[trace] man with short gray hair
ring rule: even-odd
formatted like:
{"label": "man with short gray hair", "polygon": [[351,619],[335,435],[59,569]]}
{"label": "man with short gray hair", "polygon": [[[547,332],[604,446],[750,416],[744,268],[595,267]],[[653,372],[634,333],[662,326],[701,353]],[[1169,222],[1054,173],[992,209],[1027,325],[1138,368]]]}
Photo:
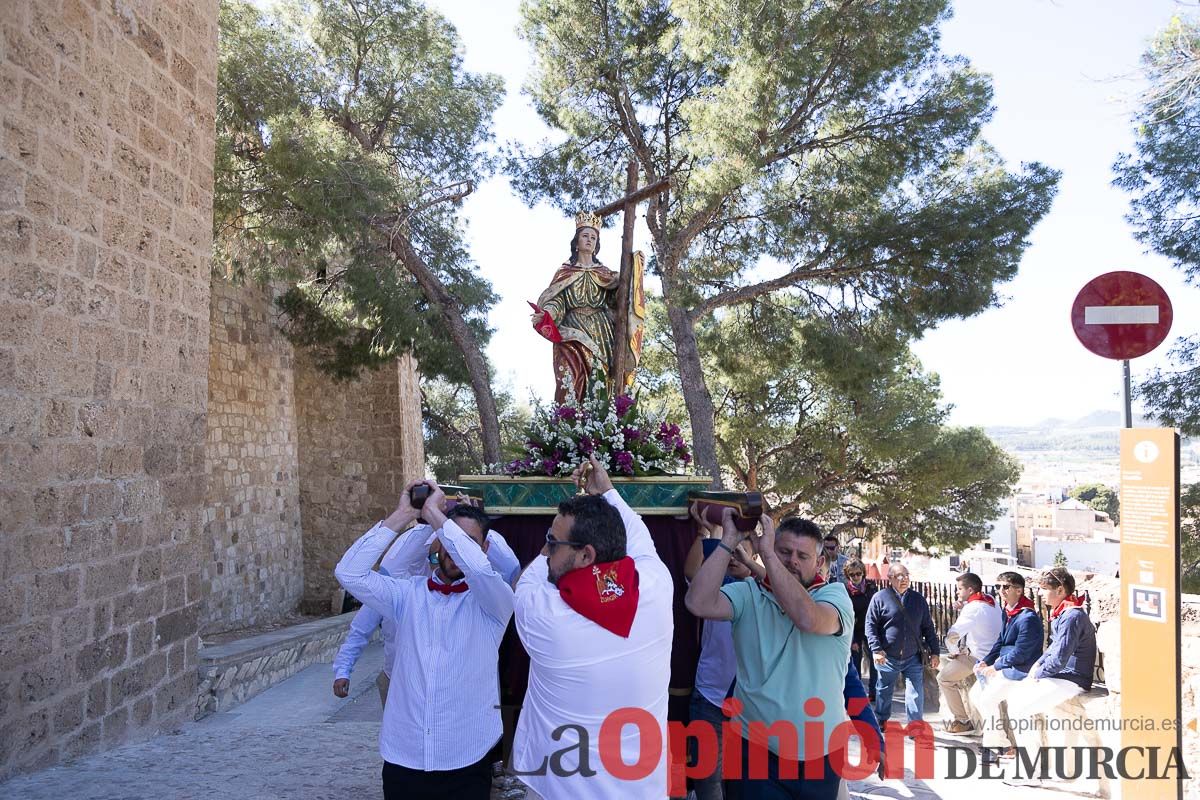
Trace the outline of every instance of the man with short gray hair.
{"label": "man with short gray hair", "polygon": [[938,669],[940,645],[927,601],[917,592],[911,590],[911,580],[907,566],[898,563],[891,565],[888,575],[888,586],[876,593],[868,607],[865,627],[868,641],[878,672],[876,692],[876,714],[882,727],[891,716],[893,691],[897,679],[903,673],[907,684],[905,702],[908,722],[922,721],[924,702],[924,647],[929,649],[931,667]]}

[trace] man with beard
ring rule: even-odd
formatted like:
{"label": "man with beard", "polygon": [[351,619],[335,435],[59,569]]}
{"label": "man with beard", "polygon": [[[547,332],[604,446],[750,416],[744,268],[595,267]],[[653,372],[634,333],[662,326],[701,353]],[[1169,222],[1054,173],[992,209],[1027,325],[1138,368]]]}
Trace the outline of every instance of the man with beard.
{"label": "man with beard", "polygon": [[[585,494],[561,503],[542,552],[524,571],[516,587],[515,623],[530,660],[528,686],[512,748],[512,770],[529,788],[528,797],[585,799],[592,798],[665,798],[667,794],[666,728],[673,624],[673,579],[657,553],[646,525],[615,491],[603,466],[593,457]],[[600,729],[606,717],[621,708],[644,709],[653,717],[662,751],[648,777],[630,782],[611,774],[600,756]],[[625,765],[640,763],[642,739],[639,725],[624,725],[619,733],[619,757]],[[608,752],[609,764],[618,753]]]}
{"label": "man with beard", "polygon": [[[855,616],[849,596],[843,584],[826,582],[822,575],[824,560],[821,529],[808,519],[790,518],[781,523],[777,534],[771,518],[764,514],[758,549],[767,573],[763,580],[745,580],[721,586],[730,556],[743,537],[728,512],[724,515],[721,548],[701,566],[686,595],[687,608],[697,617],[732,621],[738,676],[733,697],[743,708],[734,721],[752,725],[742,744],[742,769],[750,774],[749,765],[762,760],[762,748],[767,748],[767,777],[741,777],[740,787],[743,800],[772,797],[832,800],[838,796],[840,780],[836,767],[844,762],[844,751],[830,753],[830,737],[836,726],[848,720],[843,696]],[[784,736],[757,737],[753,731],[784,723],[803,737],[806,723],[820,723],[820,741],[791,740]]]}
{"label": "man with beard", "polygon": [[[410,491],[419,481],[407,487],[395,511],[351,546],[335,569],[335,575],[346,590],[394,624],[397,650],[380,736],[385,800],[440,800],[447,797],[487,800],[491,787],[491,752],[501,738],[497,660],[498,649],[513,608],[513,589],[487,559],[489,520],[484,512],[463,503],[443,513],[445,494],[431,481],[430,494],[420,511],[411,506]],[[402,579],[382,575],[371,568],[400,532],[418,520],[421,516],[439,535],[434,547],[438,565],[432,576],[414,575]],[[417,528],[403,535],[420,538],[412,546],[422,550],[427,529]]]}

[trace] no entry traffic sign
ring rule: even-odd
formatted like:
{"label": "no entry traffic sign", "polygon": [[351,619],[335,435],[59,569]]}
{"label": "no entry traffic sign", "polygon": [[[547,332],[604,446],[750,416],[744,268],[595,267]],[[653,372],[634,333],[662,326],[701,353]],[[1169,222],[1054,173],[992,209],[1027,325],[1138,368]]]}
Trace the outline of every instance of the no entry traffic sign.
{"label": "no entry traffic sign", "polygon": [[1090,351],[1105,358],[1124,360],[1136,358],[1149,353],[1165,340],[1170,330],[1173,318],[1172,304],[1162,287],[1149,277],[1131,271],[1115,271],[1093,278],[1078,293],[1071,310],[1072,326],[1079,341]]}

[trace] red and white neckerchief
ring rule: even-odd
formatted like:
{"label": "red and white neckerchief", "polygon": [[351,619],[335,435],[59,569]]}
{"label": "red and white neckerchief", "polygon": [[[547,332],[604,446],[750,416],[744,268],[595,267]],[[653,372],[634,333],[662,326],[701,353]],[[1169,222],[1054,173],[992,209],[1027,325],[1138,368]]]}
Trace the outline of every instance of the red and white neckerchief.
{"label": "red and white neckerchief", "polygon": [[1012,608],[1006,608],[1006,613],[1009,618],[1014,618],[1022,611],[1027,609],[1033,611],[1035,608],[1033,601],[1023,594]]}
{"label": "red and white neckerchief", "polygon": [[967,598],[966,602],[968,603],[977,601],[985,603],[990,606],[995,606],[995,599],[990,595],[985,594],[981,592],[975,592]]}
{"label": "red and white neckerchief", "polygon": [[560,595],[566,604],[578,613],[609,631],[624,638],[628,638],[636,614],[639,595],[639,576],[633,559],[627,556],[616,561],[600,562],[568,572],[559,579],[558,586]]}
{"label": "red and white neckerchief", "polygon": [[865,578],[858,585],[851,581],[846,581],[845,584],[847,587],[848,591],[851,596],[855,596],[865,594],[867,586]]}
{"label": "red and white neckerchief", "polygon": [[1051,619],[1055,619],[1061,614],[1069,608],[1079,608],[1083,606],[1084,600],[1073,594],[1063,599],[1051,614]]}

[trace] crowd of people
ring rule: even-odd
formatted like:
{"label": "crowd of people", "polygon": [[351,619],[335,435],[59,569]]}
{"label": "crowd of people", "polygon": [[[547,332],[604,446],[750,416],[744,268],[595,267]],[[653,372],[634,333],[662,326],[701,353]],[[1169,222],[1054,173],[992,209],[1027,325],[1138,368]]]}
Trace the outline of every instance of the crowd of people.
{"label": "crowd of people", "polygon": [[[336,578],[363,604],[334,663],[334,694],[345,698],[356,659],[378,627],[383,629],[385,664],[377,682],[384,711],[380,737],[383,792],[386,799],[489,798],[503,735],[498,665],[500,643],[511,620],[530,661],[528,682],[508,763],[528,798],[664,798],[692,790],[698,799],[782,797],[830,800],[846,795],[847,724],[860,741],[864,759],[886,764],[885,727],[892,717],[894,685],[904,675],[907,732],[924,720],[927,670],[935,671],[948,733],[981,735],[984,757],[995,760],[1011,757],[1034,727],[1027,719],[1090,687],[1096,654],[1094,632],[1066,568],[1051,569],[1038,582],[1051,613],[1051,644],[1043,651],[1043,624],[1017,571],[1000,574],[996,599],[973,572],[958,576],[959,616],[944,638],[945,655],[928,605],[903,564],[892,564],[884,581],[869,581],[863,562],[840,552],[839,541],[808,519],[762,517],[757,532],[740,531],[729,509],[718,524],[691,509],[697,536],[684,566],[687,609],[703,623],[683,755],[672,751],[676,731],[667,719],[674,620],[674,582],[641,517],[624,502],[601,465],[592,459],[584,493],[559,505],[540,554],[524,568],[483,510],[449,497],[431,480],[407,486],[394,512],[354,542],[336,567]],[[419,508],[410,500],[413,488],[426,484],[429,496]]]}

